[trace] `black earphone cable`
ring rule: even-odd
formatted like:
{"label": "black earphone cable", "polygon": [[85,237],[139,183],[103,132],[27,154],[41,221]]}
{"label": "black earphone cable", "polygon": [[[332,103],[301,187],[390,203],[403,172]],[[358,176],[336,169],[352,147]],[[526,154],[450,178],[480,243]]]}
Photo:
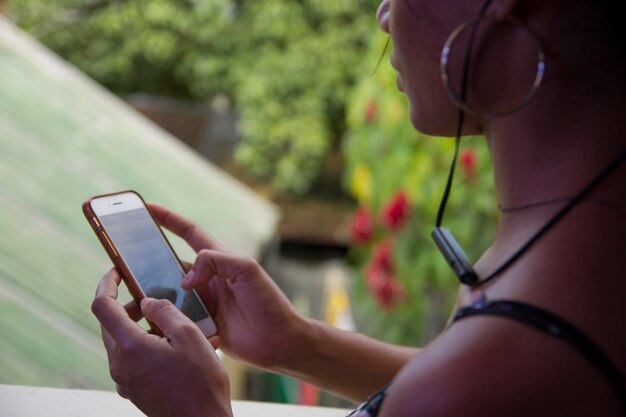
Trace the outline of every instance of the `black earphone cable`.
{"label": "black earphone cable", "polygon": [[459,116],[457,128],[457,135],[455,139],[455,148],[452,162],[450,167],[445,189],[438,209],[437,214],[435,225],[436,227],[440,227],[442,224],[444,214],[448,199],[450,194],[454,176],[456,166],[456,162],[458,158],[459,151],[460,145],[460,138],[464,115],[462,111],[460,116]]}
{"label": "black earphone cable", "polygon": [[[436,227],[440,227],[442,223],[445,210],[451,190],[460,147],[460,143],[465,114],[460,108],[459,111],[455,141],[455,150],[443,196],[439,206],[435,223]],[[462,101],[466,100],[467,85],[469,78],[469,71],[475,37],[477,30],[477,24],[472,29],[470,36],[468,48],[464,57],[463,69],[460,92],[460,97]],[[479,16],[483,17],[492,0],[487,0],[482,7]]]}

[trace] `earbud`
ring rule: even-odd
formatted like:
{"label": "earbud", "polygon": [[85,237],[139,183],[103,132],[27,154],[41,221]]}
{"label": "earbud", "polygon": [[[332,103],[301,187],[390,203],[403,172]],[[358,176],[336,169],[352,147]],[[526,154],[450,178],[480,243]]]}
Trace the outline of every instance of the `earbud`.
{"label": "earbud", "polygon": [[435,227],[432,232],[431,235],[440,251],[459,279],[463,284],[472,285],[478,282],[479,278],[468,259],[468,258],[448,228],[439,227]]}

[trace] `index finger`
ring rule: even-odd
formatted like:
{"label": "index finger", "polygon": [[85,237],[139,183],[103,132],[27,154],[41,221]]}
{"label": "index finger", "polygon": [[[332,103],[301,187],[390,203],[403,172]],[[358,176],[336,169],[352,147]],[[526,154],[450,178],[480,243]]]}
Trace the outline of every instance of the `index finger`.
{"label": "index finger", "polygon": [[128,337],[144,337],[145,331],[131,319],[122,305],[117,301],[118,287],[121,279],[117,271],[113,268],[102,278],[98,286],[95,297],[92,304],[92,311],[105,330],[115,341],[120,342],[128,339]]}
{"label": "index finger", "polygon": [[152,203],[147,203],[149,209],[159,224],[183,239],[197,252],[203,249],[210,249],[225,252],[227,251],[213,239],[196,224],[172,211],[162,206]]}

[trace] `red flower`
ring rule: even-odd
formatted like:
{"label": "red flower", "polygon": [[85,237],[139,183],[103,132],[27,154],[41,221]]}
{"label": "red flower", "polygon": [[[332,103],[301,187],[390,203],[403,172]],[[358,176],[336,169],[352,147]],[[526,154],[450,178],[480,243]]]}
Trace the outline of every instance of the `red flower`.
{"label": "red flower", "polygon": [[410,209],[410,205],[408,197],[405,192],[399,191],[385,207],[382,214],[382,222],[391,230],[398,230],[404,223],[408,216]]}
{"label": "red flower", "polygon": [[376,121],[378,114],[378,106],[376,102],[377,101],[372,100],[367,103],[364,114],[366,123],[371,124]]}
{"label": "red flower", "polygon": [[464,177],[467,181],[472,181],[475,177],[477,160],[477,156],[476,152],[472,149],[463,150],[460,156],[459,163],[463,171]]}
{"label": "red flower", "polygon": [[364,243],[370,240],[372,236],[374,226],[372,217],[369,212],[366,208],[361,207],[357,209],[357,210],[354,216],[351,227],[351,236],[353,240],[358,243]]}
{"label": "red flower", "polygon": [[389,310],[396,306],[404,297],[404,292],[400,285],[398,281],[394,279],[389,279],[391,280],[386,281],[383,286],[379,288],[375,295],[378,302],[381,307],[386,310]]}
{"label": "red flower", "polygon": [[399,302],[404,298],[404,291],[395,277],[382,269],[374,263],[371,263],[366,269],[366,278],[368,287],[375,298],[380,307],[386,310],[390,310]]}
{"label": "red flower", "polygon": [[373,264],[375,265],[385,272],[390,274],[394,274],[395,268],[393,263],[392,254],[393,247],[391,241],[388,240],[384,241],[374,249]]}
{"label": "red flower", "polygon": [[365,275],[368,287],[376,299],[381,308],[388,310],[394,307],[404,296],[404,292],[400,284],[395,277],[395,268],[392,257],[392,243],[389,241],[385,241],[375,248],[372,260],[365,270]]}

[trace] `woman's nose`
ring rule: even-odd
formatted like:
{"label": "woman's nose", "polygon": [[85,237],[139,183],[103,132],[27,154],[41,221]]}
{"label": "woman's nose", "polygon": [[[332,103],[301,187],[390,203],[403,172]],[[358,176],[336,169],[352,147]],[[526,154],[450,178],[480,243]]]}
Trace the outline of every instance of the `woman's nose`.
{"label": "woman's nose", "polygon": [[390,0],[383,0],[380,5],[377,12],[376,16],[379,26],[384,32],[389,33],[389,16]]}

